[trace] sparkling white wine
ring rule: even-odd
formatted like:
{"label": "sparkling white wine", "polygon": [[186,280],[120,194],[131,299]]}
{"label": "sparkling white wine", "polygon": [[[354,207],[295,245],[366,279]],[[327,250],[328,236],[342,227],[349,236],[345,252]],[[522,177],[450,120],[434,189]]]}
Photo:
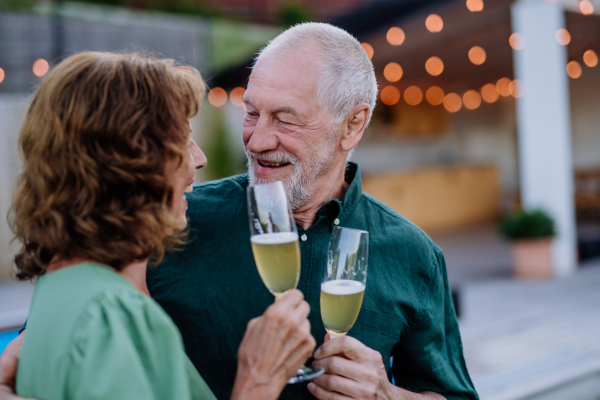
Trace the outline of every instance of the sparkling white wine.
{"label": "sparkling white wine", "polygon": [[361,282],[351,280],[341,279],[323,282],[321,285],[321,297],[320,301],[322,318],[326,329],[329,334],[333,336],[343,336],[352,328],[359,314],[364,295],[365,285]]}
{"label": "sparkling white wine", "polygon": [[300,250],[298,240],[298,234],[294,232],[282,232],[278,233],[261,234],[252,236],[251,241],[255,262],[262,280],[265,285],[276,297],[280,297],[284,295],[286,291],[297,288],[300,272]]}

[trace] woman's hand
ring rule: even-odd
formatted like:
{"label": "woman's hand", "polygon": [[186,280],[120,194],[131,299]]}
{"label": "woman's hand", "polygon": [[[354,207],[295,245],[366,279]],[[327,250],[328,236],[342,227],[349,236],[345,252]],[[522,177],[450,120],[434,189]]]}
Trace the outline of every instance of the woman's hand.
{"label": "woman's hand", "polygon": [[289,379],[295,375],[297,371],[311,355],[315,348],[316,343],[310,332],[310,324],[307,318],[310,311],[310,307],[299,290],[290,290],[288,294],[271,305],[261,317],[255,318],[250,321],[238,352],[238,364],[237,373],[232,395],[232,399],[258,399],[262,400],[277,399]]}

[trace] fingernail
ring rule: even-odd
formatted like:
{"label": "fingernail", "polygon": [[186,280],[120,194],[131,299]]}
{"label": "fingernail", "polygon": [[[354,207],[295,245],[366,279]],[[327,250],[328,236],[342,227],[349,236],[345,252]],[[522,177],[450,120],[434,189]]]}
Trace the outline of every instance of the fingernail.
{"label": "fingernail", "polygon": [[314,354],[314,358],[318,358],[320,356],[321,352],[320,348],[316,350]]}
{"label": "fingernail", "polygon": [[315,384],[311,382],[311,383],[308,384],[308,387],[309,391],[313,392],[315,388]]}

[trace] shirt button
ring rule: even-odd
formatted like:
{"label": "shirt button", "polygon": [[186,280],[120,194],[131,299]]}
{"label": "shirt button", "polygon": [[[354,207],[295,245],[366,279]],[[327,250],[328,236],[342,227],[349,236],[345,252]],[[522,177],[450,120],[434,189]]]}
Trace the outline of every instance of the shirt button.
{"label": "shirt button", "polygon": [[340,221],[337,217],[334,221],[334,225],[337,225],[335,226],[339,225]]}
{"label": "shirt button", "polygon": [[305,234],[304,233],[301,237],[302,242],[303,241],[306,241],[307,239],[307,235]]}

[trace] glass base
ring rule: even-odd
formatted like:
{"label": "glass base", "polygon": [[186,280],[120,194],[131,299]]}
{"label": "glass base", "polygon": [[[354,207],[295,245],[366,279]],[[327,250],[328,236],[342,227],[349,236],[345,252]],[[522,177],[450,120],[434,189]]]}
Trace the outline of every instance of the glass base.
{"label": "glass base", "polygon": [[320,367],[310,367],[304,366],[298,370],[297,375],[293,377],[288,380],[288,384],[294,384],[303,382],[311,380],[319,376],[324,373],[324,369]]}

